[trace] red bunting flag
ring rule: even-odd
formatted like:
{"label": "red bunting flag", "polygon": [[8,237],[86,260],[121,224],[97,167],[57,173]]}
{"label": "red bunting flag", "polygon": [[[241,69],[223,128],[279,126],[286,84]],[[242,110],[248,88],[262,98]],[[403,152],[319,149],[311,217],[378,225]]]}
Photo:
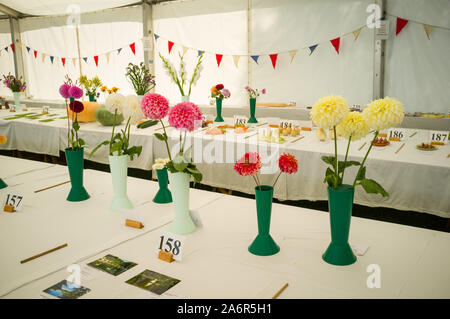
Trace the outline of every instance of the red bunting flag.
{"label": "red bunting flag", "polygon": [[133,43],[129,45],[130,48],[133,54],[135,55],[135,43]]}
{"label": "red bunting flag", "polygon": [[61,58],[61,60],[64,67],[65,65],[66,58]]}
{"label": "red bunting flag", "polygon": [[98,56],[94,56],[94,60],[97,67],[98,67]]}
{"label": "red bunting flag", "polygon": [[174,44],[174,42],[168,41],[168,49],[169,55],[171,51]]}
{"label": "red bunting flag", "polygon": [[275,69],[277,60],[278,54],[270,54],[269,56],[271,60],[273,68]]}
{"label": "red bunting flag", "polygon": [[13,52],[14,52],[14,43],[10,43],[12,44],[10,45]]}
{"label": "red bunting flag", "polygon": [[396,37],[399,34],[406,25],[408,22],[408,20],[397,17],[396,30]]}
{"label": "red bunting flag", "polygon": [[221,60],[222,60],[223,56],[222,54],[216,54],[216,59],[218,67],[220,66]]}
{"label": "red bunting flag", "polygon": [[332,40],[330,40],[331,43],[335,49],[338,54],[339,54],[340,41],[340,37],[336,38]]}
{"label": "red bunting flag", "polygon": [[37,57],[37,52],[38,51],[34,50],[34,55],[36,59]]}

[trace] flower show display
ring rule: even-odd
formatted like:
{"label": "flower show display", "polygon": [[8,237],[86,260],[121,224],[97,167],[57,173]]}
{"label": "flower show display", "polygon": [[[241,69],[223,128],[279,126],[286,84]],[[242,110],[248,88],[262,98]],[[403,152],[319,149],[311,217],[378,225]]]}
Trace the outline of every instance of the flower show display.
{"label": "flower show display", "polygon": [[217,84],[211,88],[211,97],[215,99],[216,101],[216,113],[217,115],[214,121],[215,122],[224,122],[224,118],[223,120],[221,113],[222,111],[222,103],[223,99],[229,98],[231,95],[229,90],[224,88],[224,84]]}
{"label": "flower show display", "polygon": [[[65,150],[65,154],[71,182],[71,189],[67,198],[68,201],[76,202],[85,200],[90,198],[90,197],[83,185],[83,176],[84,160],[83,156],[85,143],[84,140],[78,137],[79,125],[78,118],[78,114],[82,112],[84,108],[84,106],[82,102],[75,100],[82,97],[83,93],[82,89],[75,85],[71,85],[72,81],[67,76],[67,81],[60,87],[59,92],[66,102],[69,98],[71,100],[67,109],[68,115],[68,145]],[[72,123],[72,127],[70,127],[70,119]]]}
{"label": "flower show display", "polygon": [[195,86],[200,76],[203,67],[202,66],[203,52],[197,57],[197,63],[192,72],[192,75],[188,83],[187,80],[187,76],[186,65],[184,61],[184,55],[179,54],[180,63],[179,64],[179,69],[177,70],[174,65],[172,65],[170,61],[162,56],[160,52],[159,55],[163,63],[163,65],[169,77],[178,88],[180,92],[182,101],[185,102],[189,102],[189,98],[191,93],[192,86]]}
{"label": "flower show display", "polygon": [[90,154],[90,158],[102,146],[109,145],[109,160],[114,192],[114,196],[110,206],[111,210],[116,211],[120,209],[132,209],[133,205],[127,195],[127,183],[128,161],[129,159],[133,160],[135,156],[139,156],[142,151],[142,146],[130,146],[130,130],[131,126],[130,121],[132,117],[128,116],[125,128],[118,133],[115,133],[117,115],[122,113],[125,107],[131,107],[127,104],[137,102],[134,100],[127,99],[122,95],[117,93],[113,93],[106,98],[105,107],[112,113],[114,113],[112,132],[110,140],[104,141],[95,147]]}
{"label": "flower show display", "polygon": [[257,210],[258,234],[248,249],[250,253],[261,256],[266,256],[273,255],[279,252],[280,249],[273,239],[270,234],[270,226],[272,206],[273,196],[273,190],[282,172],[289,174],[295,174],[298,170],[298,162],[294,155],[286,154],[282,154],[278,160],[278,164],[280,171],[272,186],[268,185],[261,185],[259,180],[258,173],[262,166],[260,156],[256,151],[247,153],[237,161],[234,166],[234,170],[241,176],[252,176],[256,184],[255,193]]}
{"label": "flower show display", "polygon": [[86,93],[86,96],[88,96],[90,102],[95,102],[98,97],[101,94],[96,91],[103,85],[101,81],[98,76],[96,76],[90,79],[85,75],[81,75],[79,79],[80,84],[84,89]]}
{"label": "flower show display", "polygon": [[159,189],[157,193],[153,199],[153,202],[160,204],[171,203],[172,201],[172,195],[168,187],[168,173],[166,165],[170,160],[167,158],[165,159],[159,158],[155,160],[155,164],[151,168],[156,171],[158,179]]}
{"label": "flower show display", "polygon": [[[258,122],[255,116],[256,108],[256,100],[258,96],[260,96],[260,93],[258,89],[253,89],[247,85],[245,88],[249,98],[250,108],[250,117],[248,121],[248,123],[258,123]],[[261,94],[265,94],[266,93],[266,89],[261,89]]]}
{"label": "flower show display", "polygon": [[150,91],[155,85],[155,76],[151,74],[149,70],[145,64],[142,62],[138,65],[131,63],[129,63],[126,69],[126,73],[125,75],[130,83],[131,83],[137,95],[141,97]]}
{"label": "flower show display", "polygon": [[[388,97],[374,101],[361,113],[357,112],[350,112],[347,102],[342,96],[328,96],[318,100],[314,105],[311,112],[311,118],[315,125],[325,130],[333,129],[335,137],[334,142],[335,156],[323,156],[322,160],[331,166],[326,170],[324,182],[328,183],[328,195],[332,241],[323,256],[323,260],[334,265],[348,265],[356,262],[356,257],[353,253],[348,241],[355,187],[360,185],[368,193],[380,194],[384,197],[389,196],[382,186],[372,179],[366,177],[366,164],[367,157],[380,131],[400,124],[404,117],[402,104],[398,101]],[[372,141],[362,162],[348,160],[348,153],[351,141],[359,140],[367,135],[371,129],[375,131]],[[344,161],[339,161],[337,153],[337,136],[342,136],[348,140]],[[343,184],[345,169],[351,166],[359,166],[358,171],[352,184]]]}
{"label": "flower show display", "polygon": [[16,77],[10,73],[9,72],[7,76],[3,75],[4,79],[3,81],[4,83],[13,93],[15,105],[15,111],[21,111],[22,109],[20,103],[20,93],[25,91],[26,87],[26,83],[22,81],[22,77],[16,78],[18,77]]}

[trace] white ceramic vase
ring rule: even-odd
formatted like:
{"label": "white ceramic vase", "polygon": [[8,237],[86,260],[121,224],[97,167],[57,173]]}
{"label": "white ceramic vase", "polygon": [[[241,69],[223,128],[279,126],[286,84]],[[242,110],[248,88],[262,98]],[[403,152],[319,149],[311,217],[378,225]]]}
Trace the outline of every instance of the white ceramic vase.
{"label": "white ceramic vase", "polygon": [[189,208],[189,184],[191,175],[189,174],[180,172],[176,173],[169,173],[169,187],[171,191],[173,200],[174,214],[174,219],[170,227],[170,231],[176,234],[183,235],[191,233],[195,231],[196,227],[190,215]]}
{"label": "white ceramic vase", "polygon": [[113,186],[114,196],[110,206],[111,210],[116,211],[120,209],[132,209],[133,205],[128,197],[127,192],[127,181],[128,159],[128,155],[122,155],[118,156],[109,156],[109,160]]}

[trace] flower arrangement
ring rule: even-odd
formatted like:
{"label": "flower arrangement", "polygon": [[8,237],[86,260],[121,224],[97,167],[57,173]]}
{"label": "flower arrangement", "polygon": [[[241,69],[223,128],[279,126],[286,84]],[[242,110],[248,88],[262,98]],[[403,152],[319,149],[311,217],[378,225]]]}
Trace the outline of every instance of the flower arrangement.
{"label": "flower arrangement", "polygon": [[96,76],[90,79],[85,75],[81,75],[79,78],[79,82],[86,92],[87,97],[88,96],[93,96],[98,97],[100,93],[97,93],[97,89],[101,87],[103,85],[101,81],[98,76]]}
{"label": "flower arrangement", "polygon": [[126,69],[126,76],[131,83],[137,95],[144,95],[152,89],[156,84],[155,80],[155,76],[151,74],[149,70],[145,64],[142,61],[139,66],[132,63],[129,63]]}
{"label": "flower arrangement", "polygon": [[245,85],[245,89],[249,97],[249,99],[255,99],[262,94],[266,94],[266,90],[265,88],[261,90],[261,92],[260,93],[258,89],[253,89],[247,85],[246,87]]}
{"label": "flower arrangement", "polygon": [[159,170],[164,169],[166,165],[170,160],[169,158],[157,158],[152,166],[152,169],[155,170]]}
{"label": "flower arrangement", "polygon": [[179,67],[179,71],[180,76],[179,77],[175,67],[166,59],[159,52],[159,55],[163,63],[164,68],[165,68],[167,73],[170,78],[178,87],[182,96],[189,96],[191,93],[191,89],[193,85],[195,86],[200,76],[202,69],[202,65],[203,52],[198,56],[197,63],[193,70],[191,79],[190,80],[187,94],[185,94],[185,84],[187,84],[186,71],[186,65],[184,61],[184,55],[179,54],[180,62]]}
{"label": "flower arrangement", "polygon": [[[348,140],[344,161],[337,160],[337,138],[334,138],[335,150],[335,156],[323,156],[322,160],[331,166],[326,170],[324,182],[335,189],[343,183],[345,168],[352,166],[360,166],[352,185],[353,189],[360,184],[367,193],[375,193],[380,194],[384,197],[390,196],[382,186],[372,179],[366,178],[366,170],[365,163],[374,141],[378,135],[379,130],[398,125],[403,119],[403,105],[398,101],[389,97],[371,102],[368,106],[362,113],[349,111],[347,101],[342,96],[327,96],[316,101],[311,111],[311,118],[315,125],[323,129],[328,129],[333,128],[336,137],[339,135]],[[351,141],[358,140],[364,137],[369,133],[371,128],[375,131],[374,137],[362,162],[348,160],[348,153]]]}
{"label": "flower arrangement", "polygon": [[102,86],[100,89],[100,91],[104,93],[107,92],[108,94],[117,93],[117,91],[120,89],[114,86],[110,89],[106,86]]}
{"label": "flower arrangement", "polygon": [[[255,152],[249,152],[244,154],[241,158],[237,160],[234,166],[234,170],[241,176],[252,176],[258,188],[261,190],[261,184],[258,175],[259,171],[262,167],[261,160],[259,153]],[[280,171],[272,187],[275,187],[276,184],[281,174],[281,173],[292,174],[297,173],[298,169],[298,161],[293,155],[284,153],[278,158],[278,166]]]}
{"label": "flower arrangement", "polygon": [[[146,117],[152,120],[159,120],[163,128],[163,133],[155,133],[155,137],[165,143],[169,159],[165,165],[171,173],[183,172],[193,176],[195,182],[200,182],[203,176],[193,163],[188,150],[185,152],[184,147],[186,140],[186,132],[195,130],[201,126],[202,114],[197,105],[189,102],[183,102],[176,105],[170,109],[168,100],[163,96],[155,93],[149,93],[144,96],[141,102],[141,107],[142,111]],[[162,119],[167,116],[170,125],[180,131],[180,149],[177,155],[173,159],[168,144],[168,138],[165,126]],[[182,135],[184,131],[184,140]]]}
{"label": "flower arrangement", "polygon": [[113,127],[111,136],[110,140],[106,140],[97,145],[91,152],[89,157],[92,157],[97,150],[102,146],[109,145],[109,155],[112,156],[116,155],[119,156],[124,155],[128,155],[132,161],[136,155],[139,157],[142,151],[142,146],[130,146],[130,124],[131,116],[128,117],[127,122],[124,129],[122,129],[120,133],[115,134],[115,130],[117,115],[123,113],[124,109],[128,108],[130,107],[129,103],[134,103],[134,102],[122,95],[117,93],[113,93],[108,96],[105,102],[105,106],[107,110],[114,114]]}
{"label": "flower arrangement", "polygon": [[225,89],[223,84],[217,84],[211,88],[211,97],[213,98],[222,100],[230,97],[231,95],[230,91],[227,89]]}
{"label": "flower arrangement", "polygon": [[[66,81],[60,86],[59,91],[60,95],[65,99],[66,108],[68,123],[68,147],[66,148],[71,148],[73,150],[82,148],[85,144],[84,140],[78,137],[78,132],[80,127],[78,121],[78,113],[80,113],[84,110],[84,106],[82,102],[75,100],[83,97],[83,90],[76,85],[69,77],[70,76],[66,75]],[[70,122],[70,118],[68,112],[69,108],[72,112],[72,128]],[[68,106],[67,103],[69,99],[71,100]]]}
{"label": "flower arrangement", "polygon": [[13,92],[24,92],[26,88],[26,83],[22,81],[22,77],[17,78],[13,75],[10,73],[9,72],[7,76],[3,75],[4,79],[3,81],[6,86]]}

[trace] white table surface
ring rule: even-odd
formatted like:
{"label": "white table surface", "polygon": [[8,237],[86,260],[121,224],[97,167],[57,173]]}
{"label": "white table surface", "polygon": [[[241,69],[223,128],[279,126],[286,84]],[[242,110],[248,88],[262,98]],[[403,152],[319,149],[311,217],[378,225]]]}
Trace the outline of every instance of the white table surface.
{"label": "white table surface", "polygon": [[[256,215],[256,204],[254,200],[224,195],[198,209],[204,226],[192,234],[185,236],[184,256],[181,262],[166,263],[156,258],[155,248],[159,242],[160,231],[168,229],[167,225],[81,260],[74,258],[66,263],[77,263],[82,266],[107,254],[111,254],[138,263],[135,267],[115,277],[104,272],[96,278],[81,279],[81,284],[92,290],[82,298],[270,298],[287,282],[289,286],[278,298],[450,298],[450,272],[447,266],[450,262],[450,234],[440,232],[352,217],[350,243],[354,245],[368,245],[370,249],[352,265],[343,267],[330,265],[322,261],[321,256],[330,241],[328,213],[273,203],[271,233],[281,249],[277,255],[265,257],[251,255],[247,249],[257,232]],[[129,279],[146,269],[156,271],[181,280],[181,282],[160,296],[125,283]],[[64,279],[69,275],[64,268],[26,285],[5,296],[5,298],[39,298],[43,290]],[[380,266],[381,288],[368,288],[366,282],[369,275],[366,268],[373,263]]]}
{"label": "white table surface", "polygon": [[[0,190],[0,197],[3,201],[7,192],[17,192],[24,195],[22,210],[12,213],[0,212],[0,270],[0,296],[30,281],[57,270],[71,262],[93,254],[170,222],[173,217],[172,204],[159,205],[151,202],[159,186],[155,182],[128,177],[128,194],[135,207],[133,211],[111,212],[109,206],[112,199],[112,183],[110,174],[92,170],[84,170],[84,184],[91,198],[85,201],[76,203],[65,201],[70,188],[70,183],[36,193],[34,191],[69,180],[68,168],[64,166],[56,165],[51,167],[25,173],[4,180],[11,186]],[[191,189],[190,208],[194,210],[224,195]],[[20,261],[63,244],[68,243],[68,247],[23,264]],[[141,230],[125,227],[125,218],[140,220],[146,226]],[[23,171],[35,162],[23,160],[15,164],[23,167]],[[1,156],[0,163],[10,162],[9,158]]]}
{"label": "white table surface", "polygon": [[[355,203],[375,207],[379,206],[428,213],[450,219],[450,197],[445,194],[450,194],[450,160],[447,156],[450,152],[450,144],[439,146],[437,151],[428,152],[416,150],[416,145],[427,140],[428,130],[407,129],[407,137],[414,132],[418,132],[414,137],[405,139],[406,144],[398,154],[394,154],[403,142],[392,142],[389,146],[381,148],[373,148],[367,160],[367,177],[374,179],[382,185],[391,196],[385,199],[381,195],[367,194],[359,186],[355,193]],[[289,143],[299,137],[287,137],[284,144],[272,144],[258,140],[256,136],[244,140],[243,137],[254,133],[235,134],[231,131],[224,136],[216,136],[206,135],[204,131],[197,134],[203,151],[214,144],[224,144],[225,139],[230,137],[232,148],[236,151],[231,155],[232,163],[205,162],[197,164],[203,175],[202,184],[250,193],[254,192],[253,179],[239,177],[233,170],[234,161],[246,151],[261,151],[263,147],[275,147],[272,151],[293,153],[299,160],[299,172],[291,176],[281,175],[273,196],[281,200],[327,200],[326,185],[322,182],[327,166],[320,158],[324,155],[333,155],[334,143],[329,139],[323,143],[318,140],[314,131],[300,133],[306,137],[294,143]],[[43,123],[38,120],[23,119],[5,122],[4,118],[13,114],[5,110],[0,110],[0,134],[9,136],[7,144],[2,146],[3,149],[16,149],[56,155],[66,147],[67,139],[66,120],[58,119],[52,122]],[[142,156],[129,163],[129,167],[145,169],[151,169],[154,159],[160,157],[168,157],[164,143],[152,136],[156,132],[162,132],[159,124],[148,129],[137,129],[134,125],[131,130],[131,143],[143,146]],[[85,151],[85,159],[89,158],[89,151],[102,141],[110,137],[111,127],[105,127],[95,122],[81,124],[80,135],[89,145]],[[369,145],[370,135],[364,139],[351,143],[348,159],[361,161]],[[108,147],[101,147],[91,160],[108,164]],[[351,167],[346,170],[345,183],[352,183],[357,167]],[[338,153],[342,160],[346,149],[346,141],[338,138]],[[171,138],[171,147],[179,141],[178,132],[169,128],[168,132]],[[273,183],[276,175],[263,175],[260,182],[269,184]],[[50,112],[65,115],[64,110],[55,109]],[[357,150],[364,142],[368,142],[362,150]],[[260,118],[260,123],[264,123],[264,118]],[[38,108],[29,110],[39,112]],[[231,118],[224,119],[231,123]]]}

